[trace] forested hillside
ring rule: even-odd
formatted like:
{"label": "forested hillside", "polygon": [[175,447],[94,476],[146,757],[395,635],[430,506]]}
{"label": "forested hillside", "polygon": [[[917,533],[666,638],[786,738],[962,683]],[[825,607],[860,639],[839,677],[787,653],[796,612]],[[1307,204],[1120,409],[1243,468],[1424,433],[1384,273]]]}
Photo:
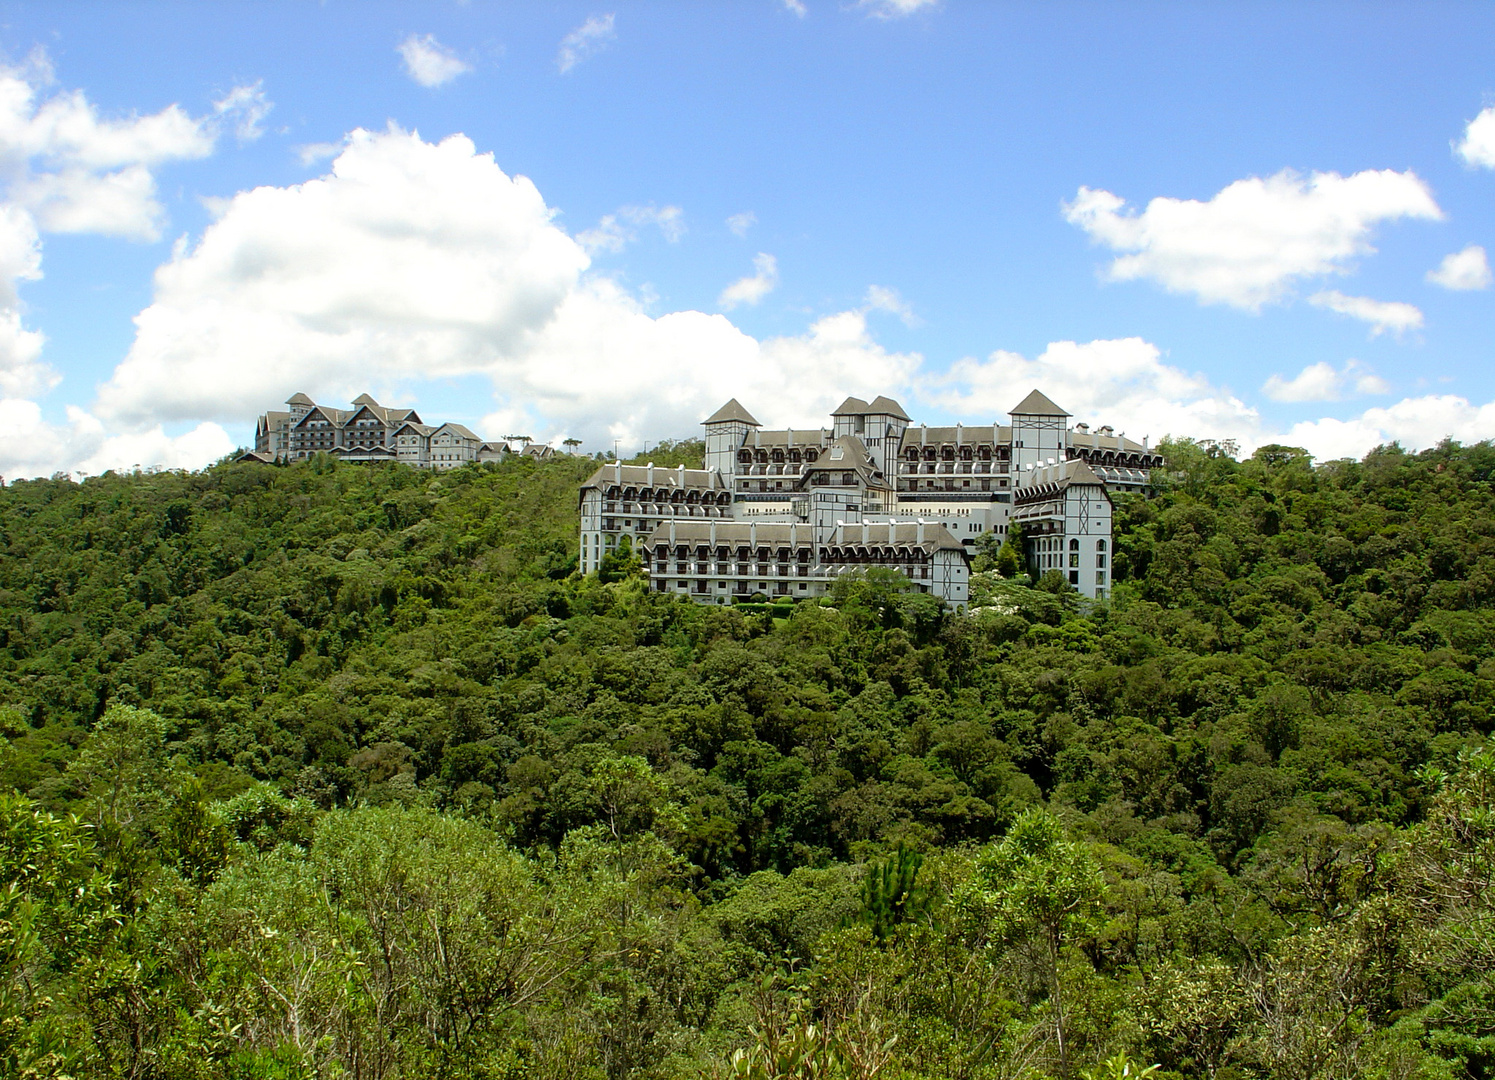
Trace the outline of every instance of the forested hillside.
{"label": "forested hillside", "polygon": [[[1115,596],[1087,604],[1057,580],[1030,582],[994,551],[981,555],[973,614],[945,615],[892,574],[842,582],[829,602],[741,612],[652,595],[621,560],[601,579],[576,576],[576,486],[596,462],[518,460],[435,476],[400,467],[219,465],[204,472],[18,482],[0,490],[0,1057],[6,1075],[74,1077],[836,1077],[895,1080],[1131,1076],[1321,1078],[1495,1078],[1495,760],[1483,751],[1495,704],[1495,448],[1485,444],[1314,466],[1300,451],[1270,446],[1242,463],[1187,441],[1164,445],[1172,467],[1155,497],[1118,499]],[[659,451],[672,464],[695,451],[688,441]]]}

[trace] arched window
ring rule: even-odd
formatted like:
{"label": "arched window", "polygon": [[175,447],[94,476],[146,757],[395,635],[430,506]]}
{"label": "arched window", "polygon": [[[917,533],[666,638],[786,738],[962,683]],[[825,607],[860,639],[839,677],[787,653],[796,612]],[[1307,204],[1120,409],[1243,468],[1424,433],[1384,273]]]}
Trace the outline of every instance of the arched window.
{"label": "arched window", "polygon": [[1078,539],[1071,539],[1069,543],[1069,549],[1072,551],[1078,551],[1080,546]]}
{"label": "arched window", "polygon": [[1105,551],[1107,547],[1107,542],[1103,539],[1097,540],[1096,547],[1096,551]]}

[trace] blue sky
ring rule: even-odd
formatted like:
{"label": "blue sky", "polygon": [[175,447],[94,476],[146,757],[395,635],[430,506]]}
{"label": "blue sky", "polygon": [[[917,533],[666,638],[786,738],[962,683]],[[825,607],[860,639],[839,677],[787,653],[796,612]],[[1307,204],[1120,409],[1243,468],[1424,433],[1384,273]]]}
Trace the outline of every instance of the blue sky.
{"label": "blue sky", "polygon": [[496,435],[577,436],[592,450],[686,435],[727,396],[737,396],[766,423],[815,425],[841,396],[890,393],[919,420],[992,422],[1036,384],[1082,419],[1142,435],[1294,441],[1324,458],[1360,453],[1389,438],[1411,445],[1495,437],[1494,302],[1486,249],[1495,249],[1495,9],[1488,5],[1023,4],[750,0],[717,4],[0,4],[0,182],[0,475],[202,464],[251,438],[253,417],[298,390],[342,404],[361,391]]}

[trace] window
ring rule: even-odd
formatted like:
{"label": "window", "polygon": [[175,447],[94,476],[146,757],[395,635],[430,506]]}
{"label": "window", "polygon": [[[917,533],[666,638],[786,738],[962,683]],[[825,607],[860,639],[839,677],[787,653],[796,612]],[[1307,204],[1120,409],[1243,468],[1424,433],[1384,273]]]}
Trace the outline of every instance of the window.
{"label": "window", "polygon": [[1103,569],[1106,565],[1106,556],[1103,552],[1096,555],[1096,566]]}
{"label": "window", "polygon": [[1096,585],[1100,586],[1105,584],[1106,575],[1104,571],[1102,570],[1096,572]]}
{"label": "window", "polygon": [[1079,573],[1075,570],[1071,570],[1069,576],[1070,585],[1078,585],[1079,581]]}

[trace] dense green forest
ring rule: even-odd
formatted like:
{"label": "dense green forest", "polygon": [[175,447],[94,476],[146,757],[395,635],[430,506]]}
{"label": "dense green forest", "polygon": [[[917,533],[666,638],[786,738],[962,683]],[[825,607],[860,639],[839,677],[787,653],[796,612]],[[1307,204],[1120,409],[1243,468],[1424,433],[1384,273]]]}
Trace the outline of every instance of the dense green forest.
{"label": "dense green forest", "polygon": [[[1155,1078],[1495,1078],[1495,763],[1485,746],[1495,689],[1495,447],[1449,445],[1315,466],[1301,451],[1269,446],[1243,462],[1187,441],[1170,443],[1156,496],[1118,498],[1115,596],[1089,604],[1053,578],[1030,583],[1005,551],[982,551],[972,614],[947,615],[892,574],[842,581],[828,602],[734,611],[650,594],[625,559],[588,579],[576,575],[577,487],[593,460],[517,460],[434,475],[394,466],[220,464],[206,471],[16,482],[0,490],[0,1064],[5,1076],[210,1078],[840,1078],[900,1080]],[[658,461],[688,460],[692,446],[663,446]]]}

